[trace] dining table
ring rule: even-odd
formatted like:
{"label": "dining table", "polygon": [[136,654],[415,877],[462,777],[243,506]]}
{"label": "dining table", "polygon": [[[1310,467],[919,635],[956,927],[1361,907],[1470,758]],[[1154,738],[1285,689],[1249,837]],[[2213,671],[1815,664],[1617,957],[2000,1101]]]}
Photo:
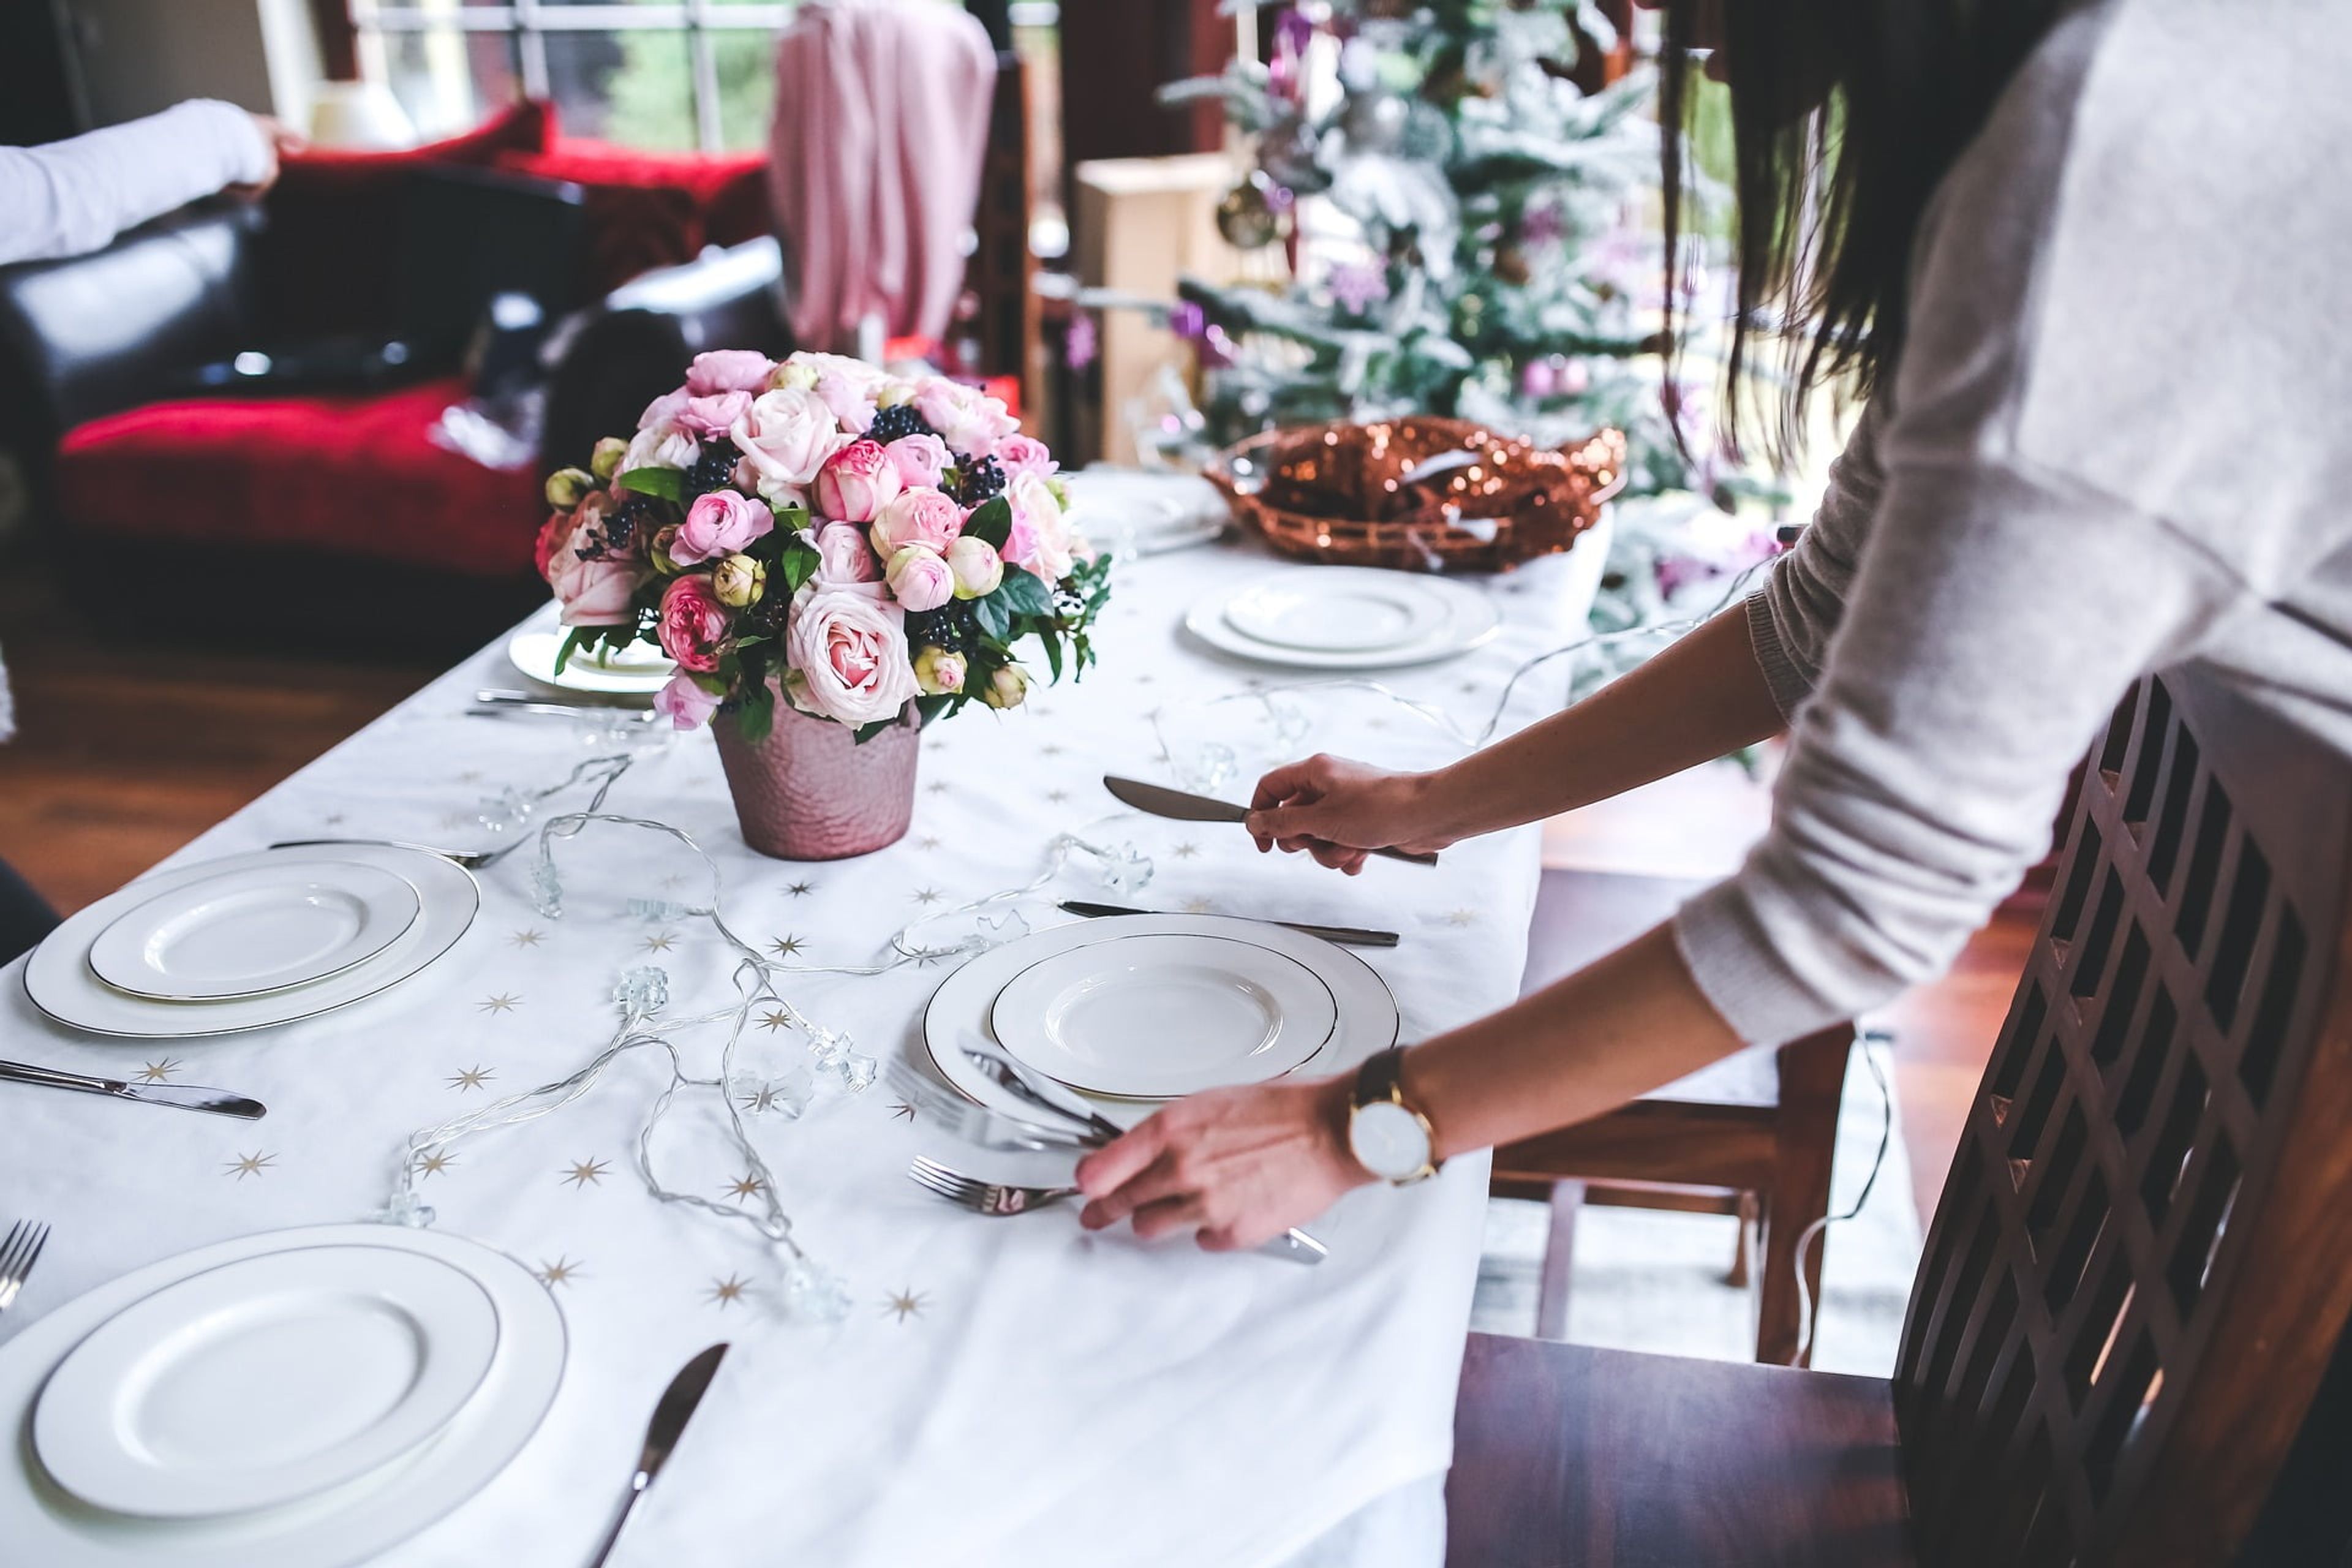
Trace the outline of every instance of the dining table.
{"label": "dining table", "polygon": [[[1111,773],[1245,799],[1258,770],[1295,752],[1426,767],[1559,705],[1575,660],[1519,667],[1581,634],[1599,565],[1591,548],[1467,582],[1494,602],[1501,626],[1482,646],[1435,663],[1357,674],[1298,671],[1226,657],[1182,630],[1186,607],[1240,575],[1318,571],[1227,542],[1121,563],[1084,679],[1038,683],[1019,710],[973,710],[923,732],[913,826],[900,842],[851,860],[796,864],[745,847],[709,733],[472,710],[478,689],[517,685],[500,637],[183,848],[165,869],[294,839],[358,837],[492,848],[586,801],[584,788],[521,805],[596,756],[629,757],[602,811],[682,830],[719,869],[726,923],[779,966],[779,993],[882,1066],[870,1085],[780,1094],[809,1051],[789,1019],[753,1014],[727,1084],[800,1246],[841,1284],[830,1312],[797,1310],[779,1248],[729,1212],[754,1207],[762,1183],[740,1166],[718,1091],[681,1093],[648,1135],[647,1118],[672,1073],[711,1079],[727,1031],[700,1026],[622,1057],[569,1104],[457,1142],[405,1173],[421,1207],[397,1208],[411,1133],[572,1073],[609,1042],[625,977],[656,971],[677,1017],[728,1006],[740,957],[694,910],[708,882],[701,860],[670,835],[600,821],[553,847],[561,898],[549,899],[535,842],[480,870],[480,912],[444,958],[385,993],[302,1023],[205,1039],[119,1040],[77,1032],[44,1016],[12,968],[0,982],[0,1058],[139,1081],[223,1086],[268,1107],[249,1122],[0,1082],[0,1213],[49,1223],[47,1251],[0,1328],[0,1350],[58,1306],[122,1274],[189,1249],[284,1227],[403,1219],[491,1247],[528,1267],[562,1311],[565,1362],[551,1409],[518,1455],[457,1507],[369,1561],[435,1568],[585,1563],[619,1507],[651,1412],[674,1371],[714,1341],[733,1346],[612,1562],[845,1568],[962,1564],[1433,1568],[1444,1557],[1443,1486],[1487,1199],[1487,1158],[1465,1154],[1418,1185],[1360,1187],[1308,1226],[1329,1253],[1320,1265],[1081,1228],[1073,1203],[994,1218],[948,1205],[907,1179],[911,1160],[968,1158],[890,1063],[919,1060],[922,1010],[955,962],[893,960],[893,935],[1040,877],[1061,834],[1119,852],[1069,855],[1049,884],[1008,905],[1022,930],[1064,921],[1059,899],[1397,931],[1394,948],[1358,950],[1394,994],[1408,1044],[1495,1009],[1518,994],[1539,868],[1535,827],[1456,844],[1433,867],[1375,859],[1356,878],[1257,849],[1240,826],[1139,816],[1105,792]],[[646,1170],[701,1203],[657,1201]]]}

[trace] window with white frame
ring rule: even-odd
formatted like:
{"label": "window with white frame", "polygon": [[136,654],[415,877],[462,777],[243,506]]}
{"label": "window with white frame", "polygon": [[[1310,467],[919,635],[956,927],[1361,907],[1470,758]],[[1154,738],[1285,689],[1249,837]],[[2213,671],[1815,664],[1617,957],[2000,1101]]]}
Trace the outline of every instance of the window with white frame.
{"label": "window with white frame", "polygon": [[737,150],[756,147],[765,141],[773,93],[773,37],[794,7],[759,0],[510,0],[496,5],[467,0],[351,0],[362,76],[387,84],[424,137],[445,135],[469,126],[520,95],[553,101],[566,134],[649,150]]}

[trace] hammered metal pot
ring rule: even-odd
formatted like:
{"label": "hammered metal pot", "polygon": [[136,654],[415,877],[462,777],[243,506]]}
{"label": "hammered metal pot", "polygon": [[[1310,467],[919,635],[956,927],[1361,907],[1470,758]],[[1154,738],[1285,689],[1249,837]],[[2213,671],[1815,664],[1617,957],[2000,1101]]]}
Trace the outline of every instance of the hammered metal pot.
{"label": "hammered metal pot", "polygon": [[915,802],[920,719],[910,702],[898,722],[860,745],[848,726],[806,715],[779,699],[769,735],[757,742],[743,740],[731,719],[722,716],[712,726],[746,843],[772,858],[804,861],[834,860],[870,853],[898,841],[908,829]]}

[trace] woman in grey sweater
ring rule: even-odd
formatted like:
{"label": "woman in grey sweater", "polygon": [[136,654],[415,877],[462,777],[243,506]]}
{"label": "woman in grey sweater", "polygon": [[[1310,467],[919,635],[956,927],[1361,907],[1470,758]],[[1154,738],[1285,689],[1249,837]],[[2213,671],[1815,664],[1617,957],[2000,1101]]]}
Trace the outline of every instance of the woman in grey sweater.
{"label": "woman in grey sweater", "polygon": [[[1250,825],[1260,841],[1352,873],[1373,845],[1429,848],[1586,804],[1776,733],[1790,738],[1769,833],[1739,872],[1623,950],[1497,1014],[1412,1047],[1365,1087],[1343,1079],[1213,1092],[1175,1105],[1080,1167],[1092,1226],[1132,1215],[1139,1233],[1195,1230],[1205,1247],[1247,1247],[1310,1218],[1352,1184],[1424,1174],[1431,1161],[1586,1119],[1746,1045],[1778,1043],[1875,1006],[1941,971],[2045,847],[2069,773],[2126,686],[2148,670],[2195,659],[2336,744],[2352,751],[2352,328],[2336,275],[2352,248],[2352,186],[2336,167],[2352,138],[2352,12],[2332,0],[1665,0],[1670,82],[1685,45],[1706,43],[1730,84],[1738,143],[1742,321],[1792,321],[1795,399],[1832,374],[1851,376],[1868,401],[1818,515],[1761,594],[1588,700],[1439,773],[1406,775],[1318,756],[1261,780]],[[1825,157],[1808,132],[1833,93],[1843,135]],[[1368,1126],[1363,1098],[1402,1106]]]}

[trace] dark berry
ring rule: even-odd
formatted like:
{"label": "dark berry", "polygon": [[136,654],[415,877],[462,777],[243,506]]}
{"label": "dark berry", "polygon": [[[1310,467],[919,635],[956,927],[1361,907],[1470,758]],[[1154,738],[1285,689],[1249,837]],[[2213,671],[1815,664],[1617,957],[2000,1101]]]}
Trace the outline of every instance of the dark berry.
{"label": "dark berry", "polygon": [[975,458],[958,458],[955,499],[965,507],[975,507],[1002,492],[1006,487],[1006,477],[1000,463],[992,456]]}
{"label": "dark berry", "polygon": [[951,654],[968,654],[976,643],[976,613],[969,601],[953,601],[932,611],[910,613],[906,616],[905,630],[909,647],[937,647]]}
{"label": "dark berry", "polygon": [[698,496],[728,487],[740,455],[730,441],[714,438],[704,445],[695,462],[687,471],[686,487],[688,496]]}
{"label": "dark berry", "polygon": [[936,434],[910,403],[894,405],[878,411],[866,433],[867,438],[885,445],[911,435],[921,434]]}

